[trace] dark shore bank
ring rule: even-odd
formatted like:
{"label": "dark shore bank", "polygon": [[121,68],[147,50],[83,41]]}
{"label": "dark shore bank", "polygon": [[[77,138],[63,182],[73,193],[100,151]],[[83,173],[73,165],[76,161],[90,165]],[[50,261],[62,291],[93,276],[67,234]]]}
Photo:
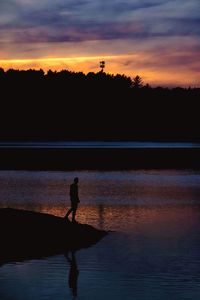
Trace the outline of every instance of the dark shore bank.
{"label": "dark shore bank", "polygon": [[34,149],[0,148],[0,170],[7,170],[65,170],[98,169],[105,170],[128,169],[160,169],[165,168],[170,169],[200,169],[200,148],[165,148],[161,149],[153,148],[141,149],[143,148],[131,149],[84,149]]}
{"label": "dark shore bank", "polygon": [[78,250],[82,248],[86,248],[96,243],[108,233],[90,226],[91,225],[67,222],[62,218],[47,214],[9,208],[0,209],[0,226],[1,230],[0,239],[1,244],[0,253],[0,265],[10,261],[18,261],[28,259],[38,258],[61,253],[66,253],[69,251]]}

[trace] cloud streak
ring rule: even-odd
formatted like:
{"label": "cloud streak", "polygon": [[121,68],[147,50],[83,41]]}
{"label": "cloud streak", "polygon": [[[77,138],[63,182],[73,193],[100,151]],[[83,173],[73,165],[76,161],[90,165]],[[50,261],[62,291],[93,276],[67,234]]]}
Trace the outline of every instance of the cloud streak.
{"label": "cloud streak", "polygon": [[[2,0],[0,7],[0,20],[1,18],[0,28],[1,32],[6,31],[12,35],[13,30],[24,32],[23,42],[29,41],[31,35],[34,42],[41,42],[42,38],[44,42],[61,41],[75,41],[96,39],[114,39],[118,38],[125,39],[138,37],[142,39],[148,36],[155,36],[182,35],[196,35],[200,38],[200,13],[197,17],[195,9],[200,5],[194,0],[190,0],[193,4],[188,8],[188,3],[183,0],[175,1],[177,3],[174,10],[174,2],[158,0],[143,1],[123,0],[124,1],[110,0],[103,4],[98,0],[66,1],[60,0],[56,1],[42,1],[32,0],[28,1],[22,0]],[[182,11],[185,5],[189,10],[188,14],[183,15]],[[172,16],[168,14],[172,8]],[[13,38],[16,43],[17,37]],[[191,13],[195,14],[193,17]]]}

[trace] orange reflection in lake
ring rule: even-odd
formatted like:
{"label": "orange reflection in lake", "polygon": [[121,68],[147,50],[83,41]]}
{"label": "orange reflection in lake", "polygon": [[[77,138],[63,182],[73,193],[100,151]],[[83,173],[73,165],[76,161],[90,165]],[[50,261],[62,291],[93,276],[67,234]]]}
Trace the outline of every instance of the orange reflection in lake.
{"label": "orange reflection in lake", "polygon": [[[173,235],[177,238],[187,234],[193,227],[195,231],[200,217],[200,205],[183,205],[149,206],[113,205],[101,205],[80,205],[80,206],[77,212],[77,222],[90,224],[100,229],[122,232],[126,232],[139,233],[149,238],[157,236],[161,237],[164,235],[166,239],[167,236],[172,237]],[[69,207],[63,206],[55,206],[43,205],[32,207],[28,205],[20,205],[15,208],[21,209],[25,209],[37,211],[63,217]]]}

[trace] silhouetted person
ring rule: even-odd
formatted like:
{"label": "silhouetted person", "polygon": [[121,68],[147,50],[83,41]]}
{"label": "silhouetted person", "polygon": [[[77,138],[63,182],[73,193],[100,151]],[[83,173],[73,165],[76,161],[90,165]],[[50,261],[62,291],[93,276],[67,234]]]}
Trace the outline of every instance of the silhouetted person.
{"label": "silhouetted person", "polygon": [[72,213],[72,222],[76,222],[75,218],[77,209],[78,208],[78,204],[80,201],[79,202],[78,189],[78,181],[79,181],[78,177],[75,177],[74,180],[73,184],[70,185],[70,193],[71,207],[68,211],[65,217],[68,220],[69,215]]}
{"label": "silhouetted person", "polygon": [[73,297],[76,298],[77,296],[77,284],[79,272],[76,261],[75,253],[73,250],[71,253],[71,259],[68,254],[69,253],[65,254],[65,256],[68,261],[70,265],[69,275],[68,280],[69,288],[71,289]]}

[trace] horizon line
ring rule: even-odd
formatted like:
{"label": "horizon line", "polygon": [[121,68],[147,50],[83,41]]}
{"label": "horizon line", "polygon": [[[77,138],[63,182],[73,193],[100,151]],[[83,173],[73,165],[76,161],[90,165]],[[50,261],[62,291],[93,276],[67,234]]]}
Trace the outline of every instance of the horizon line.
{"label": "horizon line", "polygon": [[[49,70],[59,72],[64,70],[68,70],[68,71],[77,73],[81,72],[85,74],[91,73],[96,73],[100,72],[98,63],[102,60],[113,60],[123,58],[136,58],[139,56],[136,54],[131,53],[127,54],[114,55],[90,56],[81,56],[59,57],[43,57],[39,58],[9,59],[0,59],[0,68],[6,71],[10,69],[17,70],[43,70],[46,74]],[[127,77],[134,78],[138,75],[143,79],[144,79],[146,84],[148,84],[153,87],[159,87],[172,88],[179,87],[187,89],[188,88],[200,88],[200,84],[188,83],[181,83],[171,84],[166,82],[166,84],[161,81],[160,84],[155,82],[151,84],[151,80],[145,80],[145,76],[144,76],[138,72],[133,75],[128,73],[114,70],[116,71],[111,72],[107,71],[108,72],[104,71],[104,73],[114,75],[121,74],[119,75],[124,75]],[[73,70],[70,65],[68,66],[64,66],[58,69],[52,66],[45,65],[45,63],[52,62],[56,62],[54,63],[61,62],[61,63],[68,62],[75,63],[75,62],[79,63],[83,63],[89,61],[93,61],[98,60],[96,70],[87,71],[83,69],[77,70]],[[44,63],[44,65],[38,66],[26,66],[22,64],[28,64],[33,63]],[[12,64],[16,64],[16,66],[12,66]],[[173,73],[170,74],[173,75]]]}

